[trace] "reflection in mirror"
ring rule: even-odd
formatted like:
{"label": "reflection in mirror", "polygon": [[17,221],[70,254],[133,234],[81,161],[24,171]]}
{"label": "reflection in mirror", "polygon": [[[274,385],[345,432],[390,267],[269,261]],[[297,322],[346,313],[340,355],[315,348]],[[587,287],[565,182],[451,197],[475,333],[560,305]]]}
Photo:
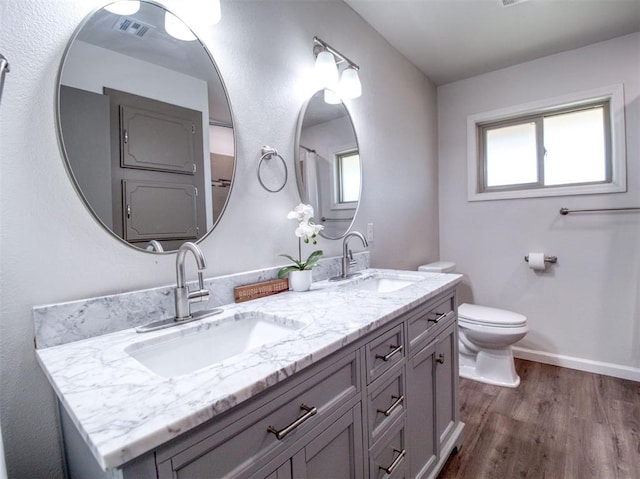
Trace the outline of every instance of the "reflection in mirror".
{"label": "reflection in mirror", "polygon": [[361,188],[361,166],[358,143],[354,127],[348,111],[343,103],[331,104],[325,102],[325,94],[323,89],[315,93],[303,108],[299,119],[296,143],[296,173],[300,194],[304,202],[311,204],[324,229],[320,234],[328,239],[339,239],[347,233],[353,224],[359,203]]}
{"label": "reflection in mirror", "polygon": [[[141,0],[138,11],[128,14],[111,13],[106,7],[89,16],[79,28],[67,47],[59,75],[58,106],[58,128],[68,170],[81,196],[93,214],[108,230],[127,243],[146,251],[176,251],[184,241],[198,241],[212,230],[223,213],[230,192],[235,166],[234,134],[231,110],[224,85],[210,54],[195,35],[185,35],[189,28],[159,5]],[[166,19],[180,23],[183,33],[180,40],[166,32]],[[150,241],[156,241],[158,247],[148,248]]]}

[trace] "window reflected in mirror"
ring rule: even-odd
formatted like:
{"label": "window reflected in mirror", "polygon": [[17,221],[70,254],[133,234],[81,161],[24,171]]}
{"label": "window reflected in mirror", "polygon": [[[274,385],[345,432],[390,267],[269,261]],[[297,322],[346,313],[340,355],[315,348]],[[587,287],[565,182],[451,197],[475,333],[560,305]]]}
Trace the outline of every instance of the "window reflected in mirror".
{"label": "window reflected in mirror", "polygon": [[351,207],[358,201],[360,193],[360,182],[361,178],[360,171],[359,151],[355,150],[336,155],[336,161],[337,183],[336,187],[337,197],[337,202],[342,205],[351,203]]}

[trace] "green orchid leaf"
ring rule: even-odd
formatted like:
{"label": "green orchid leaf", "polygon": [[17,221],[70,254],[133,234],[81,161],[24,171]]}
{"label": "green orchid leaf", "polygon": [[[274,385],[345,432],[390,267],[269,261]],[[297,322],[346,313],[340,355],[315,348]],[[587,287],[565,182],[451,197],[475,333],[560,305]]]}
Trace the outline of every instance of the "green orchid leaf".
{"label": "green orchid leaf", "polygon": [[300,262],[302,261],[297,260],[291,256],[286,254],[280,254],[279,256],[285,257],[297,265],[297,268],[295,269],[303,269],[304,263]]}
{"label": "green orchid leaf", "polygon": [[294,271],[298,271],[302,269],[300,267],[291,265],[292,266],[287,266],[280,269],[277,274],[278,278],[282,278],[286,276],[289,272]]}
{"label": "green orchid leaf", "polygon": [[318,250],[311,253],[304,265],[304,269],[311,269],[315,266],[316,266],[319,260],[323,254],[323,250]]}

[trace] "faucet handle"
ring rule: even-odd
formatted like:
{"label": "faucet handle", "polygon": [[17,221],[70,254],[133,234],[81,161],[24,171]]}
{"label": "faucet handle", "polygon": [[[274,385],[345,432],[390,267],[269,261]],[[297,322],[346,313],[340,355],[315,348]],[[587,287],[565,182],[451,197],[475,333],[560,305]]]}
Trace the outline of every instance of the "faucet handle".
{"label": "faucet handle", "polygon": [[349,259],[349,263],[350,265],[354,265],[357,263],[355,259],[353,257],[353,253],[351,249],[349,249],[348,252]]}
{"label": "faucet handle", "polygon": [[200,290],[193,291],[189,291],[188,295],[187,295],[189,303],[190,302],[203,302],[208,301],[210,294],[208,290],[204,289],[200,289]]}
{"label": "faucet handle", "polygon": [[198,275],[199,289],[195,291],[189,291],[188,298],[190,302],[201,302],[208,301],[210,295],[208,290],[204,286],[203,272],[198,270]]}

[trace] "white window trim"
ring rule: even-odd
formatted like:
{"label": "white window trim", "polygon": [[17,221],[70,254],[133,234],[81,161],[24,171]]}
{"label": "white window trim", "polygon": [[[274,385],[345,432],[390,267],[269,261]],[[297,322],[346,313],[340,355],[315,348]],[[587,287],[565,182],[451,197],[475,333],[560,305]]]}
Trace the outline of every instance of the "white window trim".
{"label": "white window trim", "polygon": [[[467,141],[468,201],[477,201],[524,198],[626,192],[627,188],[626,175],[626,154],[624,98],[623,85],[618,84],[515,106],[476,114],[467,117]],[[496,121],[533,113],[543,113],[547,111],[556,109],[560,106],[578,105],[599,100],[610,100],[612,163],[612,183],[585,185],[572,185],[531,189],[504,191],[478,192],[479,183],[478,131],[477,124],[490,121]]]}
{"label": "white window trim", "polygon": [[[338,157],[345,154],[355,152],[359,152],[357,145],[344,145],[346,146],[339,147],[333,152],[332,167],[333,173],[331,205],[331,210],[352,210],[356,208],[358,204],[358,201],[341,203],[338,201],[339,195],[339,172]],[[362,169],[361,171],[361,184],[362,182]],[[362,168],[362,163],[360,163],[360,168]],[[361,191],[362,184],[360,189]]]}

